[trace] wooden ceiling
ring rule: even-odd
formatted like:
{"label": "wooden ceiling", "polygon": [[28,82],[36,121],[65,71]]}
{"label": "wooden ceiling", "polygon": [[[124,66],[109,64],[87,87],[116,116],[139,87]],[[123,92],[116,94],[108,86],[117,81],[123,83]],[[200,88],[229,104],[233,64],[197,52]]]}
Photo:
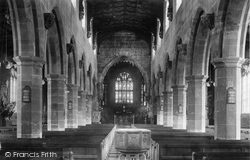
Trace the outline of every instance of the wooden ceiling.
{"label": "wooden ceiling", "polygon": [[87,0],[87,11],[88,23],[92,17],[93,19],[93,34],[98,33],[98,41],[99,43],[105,39],[111,36],[114,32],[121,31],[130,31],[135,33],[139,37],[137,38],[143,39],[150,43],[152,34],[155,36],[157,32],[157,19],[159,19],[162,24],[163,18],[163,14],[164,0]]}

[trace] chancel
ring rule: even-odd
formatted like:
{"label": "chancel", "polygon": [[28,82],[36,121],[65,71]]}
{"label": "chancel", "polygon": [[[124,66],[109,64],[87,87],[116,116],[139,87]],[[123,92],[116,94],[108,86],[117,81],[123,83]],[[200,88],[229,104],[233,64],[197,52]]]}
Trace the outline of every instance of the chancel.
{"label": "chancel", "polygon": [[250,160],[250,17],[250,0],[88,0],[0,0],[0,159],[81,160],[209,160]]}

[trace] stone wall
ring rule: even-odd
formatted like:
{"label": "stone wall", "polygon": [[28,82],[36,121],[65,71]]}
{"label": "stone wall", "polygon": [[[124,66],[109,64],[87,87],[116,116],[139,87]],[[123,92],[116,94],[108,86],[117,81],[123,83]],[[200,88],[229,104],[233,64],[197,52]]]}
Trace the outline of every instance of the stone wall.
{"label": "stone wall", "polygon": [[99,48],[97,62],[98,60],[98,73],[101,74],[106,66],[108,64],[113,60],[118,57],[125,56],[137,62],[143,69],[148,75],[150,72],[150,49],[148,44],[144,40],[138,39],[134,33],[130,32],[121,31],[116,33],[112,36],[112,38],[106,40],[101,43]]}
{"label": "stone wall", "polygon": [[[37,6],[41,7],[41,12],[44,13],[51,13],[52,10],[56,8],[59,12],[59,15],[63,26],[60,26],[63,28],[64,36],[65,37],[61,37],[65,40],[65,43],[70,43],[72,37],[74,37],[76,45],[76,51],[78,56],[77,59],[80,60],[84,57],[84,66],[86,70],[89,68],[90,64],[92,64],[92,73],[95,74],[97,73],[96,69],[97,69],[96,57],[94,53],[93,49],[87,37],[87,31],[83,28],[81,19],[80,21],[79,19],[78,12],[78,0],[76,0],[76,7],[75,9],[70,0],[38,0],[40,1],[36,1],[37,5]],[[86,13],[85,16],[87,16]],[[91,76],[94,77],[94,75]]]}

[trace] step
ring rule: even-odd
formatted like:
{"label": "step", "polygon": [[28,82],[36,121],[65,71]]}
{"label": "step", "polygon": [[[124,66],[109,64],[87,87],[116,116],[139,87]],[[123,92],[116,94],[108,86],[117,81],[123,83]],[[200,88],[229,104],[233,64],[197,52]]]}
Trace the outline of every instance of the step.
{"label": "step", "polygon": [[162,156],[162,160],[192,160],[192,156]]}

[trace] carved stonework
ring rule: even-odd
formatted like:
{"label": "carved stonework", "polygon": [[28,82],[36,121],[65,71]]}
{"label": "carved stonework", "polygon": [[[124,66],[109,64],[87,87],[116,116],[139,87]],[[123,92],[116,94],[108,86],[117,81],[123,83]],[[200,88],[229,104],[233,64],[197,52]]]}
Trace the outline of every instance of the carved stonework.
{"label": "carved stonework", "polygon": [[67,54],[71,53],[73,50],[73,45],[71,43],[67,43]]}
{"label": "carved stonework", "polygon": [[178,44],[177,47],[177,51],[181,54],[186,55],[187,53],[187,44]]}
{"label": "carved stonework", "polygon": [[92,35],[92,33],[90,29],[87,33],[87,38],[90,38]]}
{"label": "carved stonework", "polygon": [[162,40],[163,38],[163,27],[162,26],[160,27],[159,36]]}
{"label": "carved stonework", "polygon": [[94,42],[92,47],[94,51],[97,47],[97,46],[96,42]]}
{"label": "carved stonework", "polygon": [[128,137],[128,141],[129,147],[138,148],[139,146],[139,135],[140,137],[139,133],[135,133],[131,134],[129,132]]}
{"label": "carved stonework", "polygon": [[117,148],[118,147],[124,147],[125,145],[125,133],[116,133],[116,140],[115,140]]}
{"label": "carved stonework", "polygon": [[168,68],[171,69],[172,69],[172,61],[168,61]]}
{"label": "carved stonework", "polygon": [[55,19],[55,15],[52,13],[44,13],[44,25],[46,29],[48,29],[53,26]]}
{"label": "carved stonework", "polygon": [[6,21],[7,24],[11,25],[11,17],[8,9],[5,13],[5,17]]}
{"label": "carved stonework", "polygon": [[146,129],[138,129],[135,128],[131,129],[118,129],[116,130],[115,141],[116,142],[115,147],[118,151],[125,152],[135,152],[133,153],[140,152],[144,151],[143,152],[147,151],[150,147],[151,133],[151,131]]}
{"label": "carved stonework", "polygon": [[158,78],[163,78],[163,73],[164,72],[160,71],[158,73]]}
{"label": "carved stonework", "polygon": [[84,11],[79,11],[79,20],[82,20],[84,17]]}
{"label": "carved stonework", "polygon": [[153,44],[152,48],[156,51],[157,49],[157,45]]}
{"label": "carved stonework", "polygon": [[169,5],[168,9],[167,16],[170,22],[171,21],[173,20],[173,7],[170,7]]}
{"label": "carved stonework", "polygon": [[79,68],[83,68],[84,62],[83,60],[79,60]]}
{"label": "carved stonework", "polygon": [[149,146],[150,144],[150,134],[148,133],[143,133],[142,136],[142,146],[145,147]]}
{"label": "carved stonework", "polygon": [[84,17],[84,10],[83,1],[81,0],[79,2],[79,20],[82,20]]}
{"label": "carved stonework", "polygon": [[166,62],[166,68],[171,69],[172,69],[172,60],[171,62],[169,57],[168,55]]}
{"label": "carved stonework", "polygon": [[204,13],[201,15],[201,22],[211,30],[214,28],[214,23],[215,17],[214,13],[206,13],[208,14]]}

